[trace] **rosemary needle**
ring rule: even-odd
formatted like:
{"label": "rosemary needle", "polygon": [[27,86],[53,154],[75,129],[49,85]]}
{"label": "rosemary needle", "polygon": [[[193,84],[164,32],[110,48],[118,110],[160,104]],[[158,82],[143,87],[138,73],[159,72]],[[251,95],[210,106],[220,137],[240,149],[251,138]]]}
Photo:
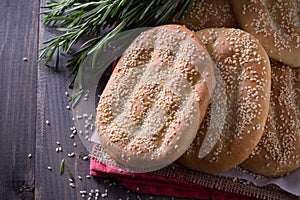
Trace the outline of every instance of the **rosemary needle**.
{"label": "rosemary needle", "polygon": [[67,164],[65,162],[65,165],[64,165],[67,173],[70,179],[74,180],[74,177]]}
{"label": "rosemary needle", "polygon": [[64,172],[64,165],[65,163],[63,158],[60,164],[60,174],[62,175]]}

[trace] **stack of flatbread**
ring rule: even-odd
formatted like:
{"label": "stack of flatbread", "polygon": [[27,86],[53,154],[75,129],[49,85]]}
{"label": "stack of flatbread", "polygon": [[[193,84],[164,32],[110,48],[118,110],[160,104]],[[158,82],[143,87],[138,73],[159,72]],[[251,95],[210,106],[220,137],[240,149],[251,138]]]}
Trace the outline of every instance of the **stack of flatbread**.
{"label": "stack of flatbread", "polygon": [[100,99],[97,109],[97,128],[101,144],[109,155],[118,162],[139,171],[152,171],[166,166],[176,161],[182,165],[192,169],[211,174],[219,173],[239,165],[245,169],[255,173],[270,177],[282,176],[299,168],[300,164],[300,24],[299,16],[300,10],[300,0],[248,1],[244,0],[220,1],[203,0],[195,1],[190,11],[176,24],[160,26],[144,32],[129,46],[119,61]]}

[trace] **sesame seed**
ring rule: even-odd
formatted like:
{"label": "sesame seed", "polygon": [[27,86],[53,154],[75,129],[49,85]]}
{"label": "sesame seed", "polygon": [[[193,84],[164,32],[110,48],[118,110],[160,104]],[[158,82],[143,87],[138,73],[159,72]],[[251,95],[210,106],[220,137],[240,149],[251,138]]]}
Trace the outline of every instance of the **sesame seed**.
{"label": "sesame seed", "polygon": [[88,160],[88,156],[85,156],[81,159],[85,160]]}
{"label": "sesame seed", "polygon": [[49,166],[46,168],[51,171],[53,169]]}
{"label": "sesame seed", "polygon": [[23,61],[28,61],[28,58],[27,57],[23,57]]}
{"label": "sesame seed", "polygon": [[73,152],[71,153],[70,154],[69,152],[68,157],[74,157],[75,155],[75,153]]}
{"label": "sesame seed", "polygon": [[47,120],[44,122],[48,125],[50,125],[50,124],[49,120]]}
{"label": "sesame seed", "polygon": [[28,154],[28,158],[32,158],[32,154]]}

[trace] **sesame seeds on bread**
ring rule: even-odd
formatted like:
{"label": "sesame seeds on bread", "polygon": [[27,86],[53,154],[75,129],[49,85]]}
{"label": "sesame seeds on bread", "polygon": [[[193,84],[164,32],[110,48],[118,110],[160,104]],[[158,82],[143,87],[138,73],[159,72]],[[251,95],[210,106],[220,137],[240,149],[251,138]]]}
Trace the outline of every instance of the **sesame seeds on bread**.
{"label": "sesame seeds on bread", "polygon": [[247,31],[256,37],[264,47],[270,57],[292,67],[300,67],[300,18],[299,20],[300,12],[300,0],[256,0],[252,1],[246,0],[232,0],[232,4],[236,19],[240,27]]}
{"label": "sesame seeds on bread", "polygon": [[300,69],[290,68],[290,67],[275,61],[271,61],[272,75],[272,82],[270,104],[270,108],[268,117],[263,136],[256,148],[250,156],[241,166],[253,172],[269,177],[274,177],[284,175],[300,167],[300,90]]}
{"label": "sesame seeds on bread", "polygon": [[211,28],[232,27],[236,27],[237,25],[235,18],[230,0],[200,0],[198,1],[194,1],[192,6],[190,12],[181,17],[179,23],[184,25],[190,29],[196,31],[206,28]]}
{"label": "sesame seeds on bread", "polygon": [[214,80],[213,62],[208,53],[197,37],[195,33],[179,25],[164,25],[144,32],[134,40],[125,52],[118,63],[100,99],[97,109],[97,129],[101,143],[107,153],[116,161],[128,167],[142,171],[152,171],[168,165],[182,155],[191,144],[204,117],[209,103]]}
{"label": "sesame seeds on bread", "polygon": [[[196,32],[199,39],[204,43],[216,65],[220,73],[220,78],[216,77],[217,84],[212,99],[212,103],[192,145],[178,161],[183,165],[196,170],[210,174],[214,174],[225,171],[243,162],[251,153],[262,137],[264,127],[266,122],[269,105],[271,76],[269,59],[264,49],[257,40],[253,36],[246,32],[238,29],[223,28],[206,29]],[[226,105],[225,122],[223,127],[213,127],[214,125],[210,124],[213,106],[219,105]],[[210,137],[208,142],[214,142],[213,148],[205,157],[199,157],[200,148],[206,137]],[[224,91],[215,92],[223,85]],[[219,102],[219,104],[213,104],[213,100]],[[217,131],[221,131],[219,135],[213,133]],[[212,130],[209,135],[207,135],[210,128]],[[217,107],[217,111],[222,107]]]}

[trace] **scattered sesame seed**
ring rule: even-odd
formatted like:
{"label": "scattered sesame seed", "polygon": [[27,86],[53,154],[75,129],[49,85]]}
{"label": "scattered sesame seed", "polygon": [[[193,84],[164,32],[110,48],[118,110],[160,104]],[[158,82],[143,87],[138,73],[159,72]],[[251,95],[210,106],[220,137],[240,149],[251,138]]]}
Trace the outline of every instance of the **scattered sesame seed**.
{"label": "scattered sesame seed", "polygon": [[70,138],[74,138],[74,134],[70,134]]}
{"label": "scattered sesame seed", "polygon": [[85,156],[81,159],[85,160],[88,160],[88,156]]}
{"label": "scattered sesame seed", "polygon": [[32,158],[32,154],[28,154],[28,158]]}
{"label": "scattered sesame seed", "polygon": [[46,168],[51,171],[53,169],[49,166]]}
{"label": "scattered sesame seed", "polygon": [[66,109],[70,110],[70,106],[68,105],[67,104]]}
{"label": "scattered sesame seed", "polygon": [[23,61],[28,61],[28,58],[27,57],[23,57]]}
{"label": "scattered sesame seed", "polygon": [[58,145],[60,145],[60,142],[58,141],[55,143]]}
{"label": "scattered sesame seed", "polygon": [[65,92],[65,95],[68,96],[69,96],[69,94],[66,90]]}
{"label": "scattered sesame seed", "polygon": [[48,125],[50,125],[50,124],[49,120],[47,120],[44,122]]}
{"label": "scattered sesame seed", "polygon": [[75,153],[73,152],[71,153],[70,154],[69,152],[68,157],[74,157],[75,155]]}
{"label": "scattered sesame seed", "polygon": [[89,179],[92,177],[90,175],[86,175],[86,178]]}
{"label": "scattered sesame seed", "polygon": [[72,144],[74,145],[72,146],[77,147],[77,144],[75,143]]}
{"label": "scattered sesame seed", "polygon": [[75,188],[75,184],[74,183],[70,183],[69,186],[73,188]]}

